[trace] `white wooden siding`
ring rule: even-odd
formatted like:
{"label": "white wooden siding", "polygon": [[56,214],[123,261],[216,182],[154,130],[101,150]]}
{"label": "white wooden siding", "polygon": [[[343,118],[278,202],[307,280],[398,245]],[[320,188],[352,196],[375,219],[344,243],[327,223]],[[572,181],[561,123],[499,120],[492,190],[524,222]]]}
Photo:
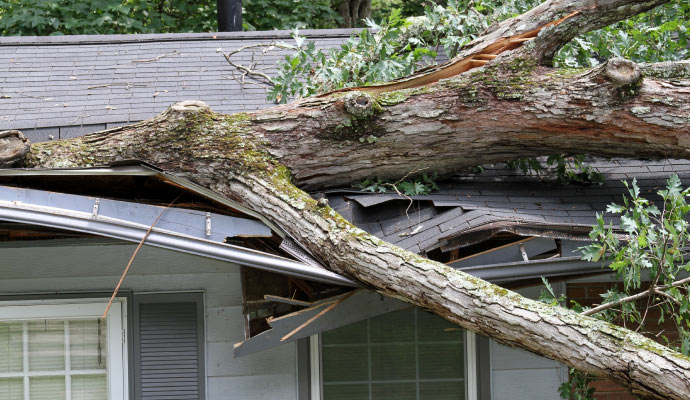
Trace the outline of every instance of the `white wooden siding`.
{"label": "white wooden siding", "polygon": [[[508,347],[491,340],[490,345],[491,363],[491,388],[493,400],[552,400],[559,399],[558,388],[567,377],[567,367],[557,362],[520,349]],[[534,286],[516,290],[523,296],[534,299],[538,298],[543,286]],[[557,295],[563,291],[562,284],[552,284]]]}
{"label": "white wooden siding", "polygon": [[[237,359],[233,358],[233,344],[243,339],[244,326],[242,317],[240,272],[237,265],[166,250],[144,246],[138,255],[123,285],[123,289],[138,292],[161,292],[203,290],[205,294],[206,334],[207,399],[211,400],[242,399],[295,400],[297,396],[296,347],[294,343],[282,345],[274,349]],[[114,288],[136,245],[128,244],[103,243],[84,245],[87,241],[45,241],[46,247],[37,242],[21,244],[0,242],[0,294],[17,294],[71,292],[110,292]]]}

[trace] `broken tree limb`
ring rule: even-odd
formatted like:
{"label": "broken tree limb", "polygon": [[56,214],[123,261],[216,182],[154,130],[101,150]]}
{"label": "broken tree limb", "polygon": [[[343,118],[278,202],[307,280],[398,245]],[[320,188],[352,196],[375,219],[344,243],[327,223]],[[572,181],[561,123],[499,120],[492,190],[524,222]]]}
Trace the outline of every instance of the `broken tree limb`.
{"label": "broken tree limb", "polygon": [[30,149],[30,141],[23,134],[23,133],[17,130],[6,130],[4,131],[0,131],[0,166],[10,166],[16,162],[22,160]]}
{"label": "broken tree limb", "polygon": [[404,89],[416,88],[435,83],[442,79],[446,79],[485,65],[503,52],[514,50],[520,47],[525,43],[537,37],[541,30],[558,25],[566,20],[579,14],[579,11],[575,11],[563,17],[540,26],[527,32],[521,33],[505,38],[500,38],[486,47],[468,56],[458,56],[440,65],[427,68],[409,76],[380,85],[373,85],[342,89],[319,95],[316,97],[325,97],[337,93],[356,91],[375,94]]}
{"label": "broken tree limb", "polygon": [[528,13],[505,22],[461,52],[465,57],[501,39],[529,31],[577,10],[581,13],[545,30],[528,44],[500,54],[484,66],[423,87],[374,94],[356,91],[309,99],[262,111],[226,116],[215,114],[202,102],[181,102],[151,120],[67,141],[34,144],[23,160],[25,167],[106,166],[116,160],[139,159],[179,175],[272,218],[334,272],[341,273],[376,291],[431,311],[464,328],[493,337],[500,342],[541,354],[593,375],[610,377],[643,397],[662,399],[690,399],[690,360],[642,336],[607,323],[522,298],[516,294],[398,248],[355,228],[325,204],[317,202],[299,189],[349,185],[370,176],[396,179],[422,166],[445,175],[475,165],[522,157],[566,152],[649,158],[673,157],[687,158],[690,151],[690,102],[686,79],[624,78],[626,68],[634,75],[634,66],[619,60],[587,71],[557,71],[542,65],[551,50],[573,35],[645,10],[664,1],[548,1]]}

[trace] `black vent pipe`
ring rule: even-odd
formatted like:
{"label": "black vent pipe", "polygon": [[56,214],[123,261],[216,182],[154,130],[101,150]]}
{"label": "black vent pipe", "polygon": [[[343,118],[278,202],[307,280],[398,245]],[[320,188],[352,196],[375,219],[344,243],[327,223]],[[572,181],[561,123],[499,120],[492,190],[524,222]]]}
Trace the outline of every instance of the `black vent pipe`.
{"label": "black vent pipe", "polygon": [[242,4],[241,0],[217,0],[218,32],[242,31]]}

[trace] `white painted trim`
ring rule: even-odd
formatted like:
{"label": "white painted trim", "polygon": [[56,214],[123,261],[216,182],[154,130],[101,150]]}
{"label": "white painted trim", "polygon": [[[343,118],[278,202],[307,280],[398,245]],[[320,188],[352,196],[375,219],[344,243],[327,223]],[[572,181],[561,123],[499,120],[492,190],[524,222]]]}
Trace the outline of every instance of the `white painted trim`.
{"label": "white painted trim", "polygon": [[477,386],[478,382],[477,369],[477,358],[476,347],[477,349],[476,333],[469,331],[465,331],[465,362],[466,380],[465,378],[466,396],[466,400],[477,400],[478,398]]}
{"label": "white painted trim", "polygon": [[[52,301],[48,300],[0,302],[0,321],[24,321],[25,326],[30,320],[45,319],[67,319],[100,318],[107,304],[107,300],[82,299],[72,300]],[[128,367],[126,335],[126,309],[123,305],[127,299],[117,299],[112,305],[107,316],[107,338],[108,350],[107,354],[108,390],[110,400],[128,400]],[[24,330],[24,374],[28,373],[28,340],[26,326]],[[28,399],[28,386],[25,378],[24,396]],[[68,367],[63,373],[70,374]],[[67,349],[69,337],[65,338]],[[81,371],[87,373],[93,371]]]}
{"label": "white painted trim", "polygon": [[77,304],[29,305],[22,305],[10,306],[0,305],[0,321],[18,321],[44,319],[72,319],[100,317],[107,303],[102,303]]}
{"label": "white painted trim", "polygon": [[127,356],[125,324],[123,323],[122,302],[113,302],[107,317],[108,369],[108,391],[110,400],[117,400],[121,399],[125,400],[128,398],[127,383]]}
{"label": "white painted trim", "polygon": [[310,356],[310,400],[321,400],[322,396],[321,389],[321,366],[320,343],[320,334],[310,336],[309,340],[310,348],[309,354]]}
{"label": "white painted trim", "polygon": [[69,321],[64,321],[64,342],[65,382],[65,390],[66,400],[72,400],[71,391],[71,343],[70,336]]}

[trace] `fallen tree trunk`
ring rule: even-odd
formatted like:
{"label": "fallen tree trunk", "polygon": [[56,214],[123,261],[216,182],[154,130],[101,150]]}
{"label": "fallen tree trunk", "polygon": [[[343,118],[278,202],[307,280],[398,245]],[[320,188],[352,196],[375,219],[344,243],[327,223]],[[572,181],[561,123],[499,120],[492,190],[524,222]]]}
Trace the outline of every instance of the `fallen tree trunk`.
{"label": "fallen tree trunk", "polygon": [[299,188],[320,188],[353,183],[372,175],[387,178],[399,177],[423,167],[445,174],[478,164],[549,153],[571,152],[634,157],[687,157],[690,140],[690,77],[688,63],[642,66],[616,59],[590,71],[556,71],[540,64],[576,33],[646,10],[664,1],[550,1],[515,20],[510,20],[476,41],[458,57],[470,57],[501,38],[531,31],[555,19],[574,15],[516,48],[504,51],[481,68],[416,88],[372,92],[365,88],[301,101],[263,111],[226,116],[215,114],[202,102],[181,102],[151,120],[66,141],[33,144],[26,155],[18,135],[7,135],[5,140],[14,140],[3,162],[20,161],[24,167],[81,167],[103,165],[122,159],[138,159],[183,176],[272,218],[332,269],[384,294],[430,310],[463,327],[559,361],[595,376],[608,376],[643,397],[663,399],[690,399],[690,360],[631,331],[560,308],[546,306],[398,248],[355,228],[326,205],[315,201]]}

